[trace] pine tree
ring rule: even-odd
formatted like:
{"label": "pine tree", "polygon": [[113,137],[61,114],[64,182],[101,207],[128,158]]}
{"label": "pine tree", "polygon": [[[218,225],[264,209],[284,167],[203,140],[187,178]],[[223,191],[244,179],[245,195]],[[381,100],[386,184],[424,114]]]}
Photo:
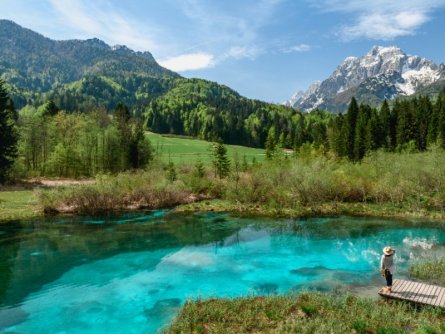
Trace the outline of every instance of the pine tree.
{"label": "pine tree", "polygon": [[431,145],[437,143],[438,138],[439,126],[439,120],[440,116],[439,115],[441,107],[441,105],[445,104],[442,94],[439,94],[439,95],[432,109],[431,116],[429,120],[428,131],[427,139],[428,145]]}
{"label": "pine tree", "polygon": [[445,88],[439,95],[438,100],[437,100],[435,105],[436,111],[438,115],[438,120],[437,133],[439,144],[442,148],[445,148]]}
{"label": "pine tree", "polygon": [[343,157],[347,155],[347,152],[345,140],[345,124],[344,119],[345,121],[344,115],[340,114],[333,119],[331,123],[331,135],[330,137],[331,141],[330,146],[339,157]]}
{"label": "pine tree", "polygon": [[396,100],[393,104],[392,111],[391,109],[390,126],[390,134],[391,150],[395,149],[397,145],[397,129],[399,120],[399,116],[401,113],[401,106],[399,100]]}
{"label": "pine tree", "polygon": [[222,142],[223,141],[220,141],[215,145],[214,150],[214,158],[213,163],[215,170],[215,176],[217,176],[221,179],[226,177],[229,175],[230,171],[230,161],[227,155],[227,150],[225,146]]}
{"label": "pine tree", "polygon": [[432,115],[432,106],[431,102],[429,98],[425,96],[421,96],[418,101],[418,105],[415,109],[415,114],[417,121],[416,142],[417,148],[420,152],[426,150],[428,143],[428,137],[429,121]]}
{"label": "pine tree", "polygon": [[359,112],[356,123],[355,138],[353,142],[354,144],[354,153],[353,160],[361,160],[365,156],[366,152],[366,135],[368,122],[369,118],[370,108],[369,106],[361,105],[359,109]]}
{"label": "pine tree", "polygon": [[129,139],[128,154],[128,159],[130,163],[131,168],[137,169],[145,167],[149,161],[153,159],[153,150],[150,141],[146,138],[144,133],[142,121],[138,120],[133,124],[133,127],[130,140]]}
{"label": "pine tree", "polygon": [[205,170],[203,162],[201,160],[197,160],[194,167],[193,175],[199,178],[203,178],[205,175]]}
{"label": "pine tree", "polygon": [[276,150],[275,132],[275,128],[273,127],[272,126],[269,130],[265,145],[265,149],[266,157],[267,159],[271,159],[275,156]]}
{"label": "pine tree", "polygon": [[167,172],[167,179],[171,182],[173,182],[177,180],[177,176],[176,169],[174,163],[170,161],[168,165]]}
{"label": "pine tree", "polygon": [[132,136],[132,131],[130,122],[131,118],[131,115],[128,107],[121,103],[118,103],[113,113],[113,119],[115,123],[119,133],[120,141],[120,155],[119,170],[126,170],[129,166],[130,162],[129,157],[129,153]]}
{"label": "pine tree", "polygon": [[15,112],[13,105],[9,96],[4,86],[4,82],[0,79],[0,184],[5,182],[7,173],[17,156],[17,147],[18,135],[15,128],[14,118]]}
{"label": "pine tree", "polygon": [[382,129],[376,109],[372,108],[369,112],[369,118],[367,122],[365,138],[365,151],[367,152],[378,149],[380,147],[384,146],[384,137],[382,134]]}
{"label": "pine tree", "polygon": [[397,148],[400,150],[407,144],[411,141],[414,141],[416,138],[416,130],[417,126],[414,113],[418,101],[410,101],[412,102],[405,101],[401,101],[399,104],[400,109],[398,110],[397,117],[396,138],[397,144]]}
{"label": "pine tree", "polygon": [[356,100],[353,96],[349,105],[346,115],[344,131],[345,131],[345,144],[347,156],[352,160],[355,158],[355,146],[354,142],[356,137],[356,125],[359,112],[359,108]]}
{"label": "pine tree", "polygon": [[294,146],[294,150],[297,151],[306,141],[306,135],[305,122],[303,114],[299,114],[298,116],[299,116],[295,126]]}
{"label": "pine tree", "polygon": [[44,116],[55,116],[60,110],[60,109],[55,103],[53,99],[50,99],[47,103],[44,110],[43,115]]}
{"label": "pine tree", "polygon": [[391,112],[387,100],[385,99],[381,107],[379,114],[379,119],[381,130],[381,140],[380,144],[386,149],[390,149],[391,147]]}

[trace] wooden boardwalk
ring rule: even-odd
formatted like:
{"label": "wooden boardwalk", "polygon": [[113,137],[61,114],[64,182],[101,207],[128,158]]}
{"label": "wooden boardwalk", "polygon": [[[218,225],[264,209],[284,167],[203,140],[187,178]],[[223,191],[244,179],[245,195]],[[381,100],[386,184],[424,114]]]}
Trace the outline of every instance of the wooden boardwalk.
{"label": "wooden boardwalk", "polygon": [[427,305],[438,307],[445,308],[445,288],[443,287],[428,284],[398,279],[393,280],[393,287],[391,293],[385,292],[381,289],[378,293],[383,297],[407,301],[418,304]]}

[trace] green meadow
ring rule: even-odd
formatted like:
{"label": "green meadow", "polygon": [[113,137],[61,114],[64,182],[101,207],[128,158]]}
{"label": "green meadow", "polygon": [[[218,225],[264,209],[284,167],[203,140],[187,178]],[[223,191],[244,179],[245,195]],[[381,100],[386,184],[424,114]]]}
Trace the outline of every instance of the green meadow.
{"label": "green meadow", "polygon": [[[168,163],[170,161],[176,164],[185,163],[193,163],[199,160],[206,164],[211,162],[213,160],[212,153],[212,143],[207,141],[183,136],[162,135],[148,132],[147,135],[156,153],[160,160]],[[253,148],[234,145],[226,145],[229,159],[234,160],[237,154],[238,158],[241,162],[245,156],[249,164],[254,160],[261,163],[265,158],[265,153],[264,149]]]}
{"label": "green meadow", "polygon": [[12,219],[25,219],[34,217],[39,214],[38,199],[35,192],[32,190],[3,191],[1,191],[0,189],[0,222]]}

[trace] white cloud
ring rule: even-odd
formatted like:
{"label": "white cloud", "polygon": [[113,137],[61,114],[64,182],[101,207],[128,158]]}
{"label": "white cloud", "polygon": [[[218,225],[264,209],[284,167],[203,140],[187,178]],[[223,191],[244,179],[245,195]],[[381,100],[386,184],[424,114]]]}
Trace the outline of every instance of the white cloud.
{"label": "white cloud", "polygon": [[83,0],[67,0],[63,1],[55,0],[50,0],[51,5],[60,17],[60,21],[62,25],[67,25],[80,34],[79,38],[87,38],[96,37],[102,39],[111,44],[123,44],[134,49],[144,51],[155,51],[159,48],[151,36],[155,33],[156,27],[150,27],[144,31],[141,31],[141,27],[147,27],[147,23],[139,24],[132,18],[126,18],[115,8],[109,3],[96,3],[94,4],[89,1]]}
{"label": "white cloud", "polygon": [[376,13],[360,17],[358,21],[355,25],[343,27],[340,31],[341,37],[346,40],[350,40],[363,37],[371,39],[382,40],[391,40],[400,36],[413,35],[419,27],[429,20],[429,17],[424,13],[419,13],[402,12],[395,14],[390,14]]}
{"label": "white cloud", "polygon": [[391,40],[397,37],[402,36],[413,35],[417,33],[420,27],[432,18],[431,14],[434,9],[445,6],[445,0],[412,0],[396,1],[376,0],[372,1],[356,0],[315,0],[311,3],[321,10],[327,12],[336,12],[347,13],[358,18],[349,23],[340,27],[337,33],[343,40],[350,40],[362,38],[381,40]]}
{"label": "white cloud", "polygon": [[233,58],[238,60],[247,58],[253,60],[261,53],[262,53],[262,50],[255,46],[233,46],[221,57],[221,61],[222,60],[229,58]]}
{"label": "white cloud", "polygon": [[214,43],[213,53],[218,55],[217,63],[230,58],[238,59],[249,59],[253,60],[261,54],[264,53],[269,41],[263,39],[259,31],[271,22],[276,8],[285,0],[257,0],[253,1],[237,2],[235,7],[222,5],[225,2],[196,0],[179,0],[178,4],[188,18],[199,27],[200,34],[196,37],[209,41],[216,42],[215,37],[216,35],[218,43]]}
{"label": "white cloud", "polygon": [[301,44],[282,49],[282,52],[286,53],[299,52],[306,52],[311,50],[313,48],[309,45],[305,44]]}
{"label": "white cloud", "polygon": [[214,56],[208,53],[193,53],[189,54],[185,54],[158,61],[160,65],[169,69],[173,71],[181,72],[204,69],[208,68],[213,67],[216,63]]}

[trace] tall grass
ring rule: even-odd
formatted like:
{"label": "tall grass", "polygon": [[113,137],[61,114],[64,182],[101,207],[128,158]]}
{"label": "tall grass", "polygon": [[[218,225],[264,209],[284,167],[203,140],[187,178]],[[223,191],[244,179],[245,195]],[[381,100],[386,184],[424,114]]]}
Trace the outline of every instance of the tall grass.
{"label": "tall grass", "polygon": [[431,333],[445,333],[444,312],[437,309],[425,308],[419,311],[414,309],[408,304],[399,302],[375,301],[350,295],[337,296],[312,293],[305,293],[300,295],[294,295],[240,298],[232,299],[217,299],[188,301],[169,327],[164,332],[169,333],[300,333],[304,334],[329,333]]}
{"label": "tall grass", "polygon": [[376,152],[359,163],[354,163],[344,160],[329,159],[325,157],[320,157],[308,160],[283,161],[278,164],[274,163],[269,163],[248,173],[242,173],[237,183],[229,182],[226,194],[227,198],[245,203],[256,203],[282,207],[303,206],[329,202],[390,203],[396,205],[404,204],[414,209],[430,209],[443,210],[445,201],[445,175],[444,171],[445,161],[445,154],[441,151],[436,150],[427,153],[407,154],[393,154],[381,152]]}
{"label": "tall grass", "polygon": [[421,280],[430,282],[432,283],[441,285],[445,287],[445,257],[435,259],[428,261],[424,261],[413,264],[410,268],[410,275]]}
{"label": "tall grass", "polygon": [[101,175],[96,178],[96,183],[89,185],[85,185],[73,186],[44,191],[40,195],[40,200],[46,212],[57,212],[64,211],[75,212],[83,214],[96,214],[106,212],[143,208],[152,209],[167,207],[179,204],[188,203],[191,199],[192,193],[187,186],[180,180],[172,182],[168,181],[163,170],[155,169],[148,172],[123,173],[116,175]]}
{"label": "tall grass", "polygon": [[275,209],[304,208],[329,203],[366,203],[376,205],[399,207],[403,210],[419,212],[428,211],[445,211],[445,153],[437,148],[427,152],[410,154],[394,154],[382,152],[375,152],[359,163],[322,156],[305,159],[288,158],[254,165],[244,171],[236,170],[226,179],[216,179],[210,167],[198,176],[194,166],[188,165],[175,166],[176,174],[174,179],[169,176],[171,167],[155,166],[144,172],[124,173],[114,176],[98,176],[96,184],[73,187],[42,193],[41,200],[47,211],[64,209],[84,213],[90,213],[139,207],[156,208],[190,202],[194,199],[205,198],[216,198],[223,199],[230,203],[258,206]]}

